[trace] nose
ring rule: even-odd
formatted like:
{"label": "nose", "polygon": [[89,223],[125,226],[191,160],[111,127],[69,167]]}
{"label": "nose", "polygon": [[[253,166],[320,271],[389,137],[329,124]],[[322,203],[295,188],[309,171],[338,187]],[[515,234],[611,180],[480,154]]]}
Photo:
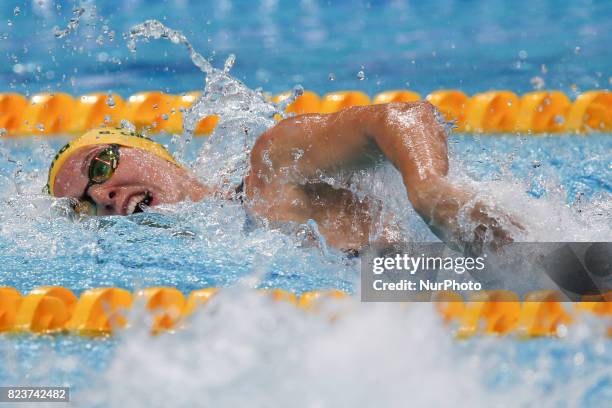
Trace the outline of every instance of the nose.
{"label": "nose", "polygon": [[94,185],[90,187],[88,193],[97,206],[99,215],[110,215],[119,214],[119,204],[118,202],[119,192],[117,188],[111,185],[105,186],[103,183],[98,185]]}

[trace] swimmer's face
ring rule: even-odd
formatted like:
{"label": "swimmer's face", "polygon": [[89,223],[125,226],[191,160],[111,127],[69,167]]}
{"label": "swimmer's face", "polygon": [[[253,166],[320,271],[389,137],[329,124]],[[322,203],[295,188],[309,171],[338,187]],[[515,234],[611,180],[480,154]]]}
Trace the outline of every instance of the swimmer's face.
{"label": "swimmer's face", "polygon": [[201,199],[203,194],[203,186],[185,170],[149,152],[135,148],[119,147],[119,160],[112,176],[101,184],[91,184],[88,189],[90,167],[110,145],[87,146],[78,150],[66,160],[56,175],[54,193],[55,197],[69,197],[81,200],[88,199],[96,205],[97,215],[126,215],[142,211],[142,205],[151,206],[175,203],[186,199],[197,200]]}

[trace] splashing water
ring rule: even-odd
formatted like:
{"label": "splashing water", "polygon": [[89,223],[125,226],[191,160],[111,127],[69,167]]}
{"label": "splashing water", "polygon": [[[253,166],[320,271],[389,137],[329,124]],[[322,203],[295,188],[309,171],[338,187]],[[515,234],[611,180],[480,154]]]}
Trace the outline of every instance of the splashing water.
{"label": "splashing water", "polygon": [[197,125],[204,117],[217,114],[220,118],[214,133],[204,147],[194,167],[198,176],[213,186],[226,186],[239,184],[248,169],[248,155],[257,137],[274,123],[273,116],[280,111],[276,106],[266,101],[262,93],[254,91],[230,75],[229,72],[235,61],[235,56],[231,55],[227,58],[223,70],[216,69],[203,56],[196,52],[186,37],[180,32],[169,28],[155,20],[149,20],[131,28],[128,39],[128,48],[135,52],[137,40],[146,39],[165,39],[175,44],[180,44],[186,47],[192,61],[206,76],[204,91],[183,115],[184,142],[180,144],[178,153],[181,158],[192,138]]}
{"label": "splashing water", "polygon": [[73,9],[73,17],[70,19],[68,24],[65,29],[61,29],[57,26],[54,27],[54,36],[59,39],[66,37],[69,34],[77,29],[80,23],[81,18],[85,12],[85,9],[81,7],[77,7]]}

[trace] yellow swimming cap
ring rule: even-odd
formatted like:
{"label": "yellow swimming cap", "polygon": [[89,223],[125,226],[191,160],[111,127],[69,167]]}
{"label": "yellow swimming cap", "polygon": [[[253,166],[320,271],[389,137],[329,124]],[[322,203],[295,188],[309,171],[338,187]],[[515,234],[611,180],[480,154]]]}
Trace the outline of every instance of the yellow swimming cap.
{"label": "yellow swimming cap", "polygon": [[89,131],[81,136],[76,138],[61,148],[50,165],[47,187],[48,194],[53,195],[55,179],[61,167],[68,158],[77,150],[83,147],[108,144],[116,144],[121,146],[141,149],[149,152],[169,162],[179,166],[173,156],[160,144],[142,135],[119,128],[97,128]]}

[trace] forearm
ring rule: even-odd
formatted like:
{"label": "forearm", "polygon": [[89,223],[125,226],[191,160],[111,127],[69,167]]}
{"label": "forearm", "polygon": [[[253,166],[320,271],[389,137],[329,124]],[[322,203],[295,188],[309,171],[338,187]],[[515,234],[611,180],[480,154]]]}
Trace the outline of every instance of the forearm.
{"label": "forearm", "polygon": [[495,251],[513,241],[513,236],[524,228],[512,218],[512,217],[477,198],[476,194],[453,184],[445,177],[431,178],[424,183],[412,187],[413,204],[415,209],[436,235],[443,241],[461,251],[472,254],[481,253],[486,249]]}

